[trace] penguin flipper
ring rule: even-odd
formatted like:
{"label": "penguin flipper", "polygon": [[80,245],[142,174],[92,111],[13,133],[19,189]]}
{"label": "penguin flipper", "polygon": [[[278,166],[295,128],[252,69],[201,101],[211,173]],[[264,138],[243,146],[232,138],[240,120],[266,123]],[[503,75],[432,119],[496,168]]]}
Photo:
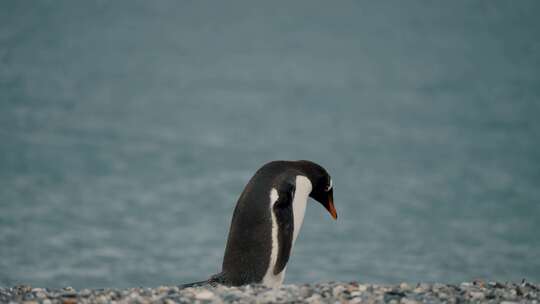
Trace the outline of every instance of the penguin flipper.
{"label": "penguin flipper", "polygon": [[293,209],[292,205],[294,196],[295,186],[291,184],[287,184],[286,187],[279,192],[278,200],[274,203],[273,211],[276,218],[278,229],[278,237],[279,249],[276,263],[273,272],[276,275],[283,271],[289,259],[292,247],[294,228],[294,222]]}

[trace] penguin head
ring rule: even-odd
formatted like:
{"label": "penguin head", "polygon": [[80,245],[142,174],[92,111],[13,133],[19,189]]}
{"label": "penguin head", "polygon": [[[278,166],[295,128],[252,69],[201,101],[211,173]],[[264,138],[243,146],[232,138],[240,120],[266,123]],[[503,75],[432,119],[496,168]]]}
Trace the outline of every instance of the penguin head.
{"label": "penguin head", "polygon": [[331,177],[325,169],[319,165],[313,162],[305,160],[297,161],[301,169],[306,176],[310,181],[312,185],[312,190],[309,196],[324,206],[328,211],[334,219],[337,219],[337,213],[334,205],[333,198],[333,185]]}

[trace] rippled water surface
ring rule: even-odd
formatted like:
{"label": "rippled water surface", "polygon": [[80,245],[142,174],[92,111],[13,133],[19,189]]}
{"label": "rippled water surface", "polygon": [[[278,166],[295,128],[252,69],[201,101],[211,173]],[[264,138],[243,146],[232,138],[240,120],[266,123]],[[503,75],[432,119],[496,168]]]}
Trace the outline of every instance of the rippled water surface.
{"label": "rippled water surface", "polygon": [[311,159],[325,166],[333,176],[339,220],[335,223],[320,205],[311,202],[287,272],[286,283],[358,280],[366,282],[431,281],[455,282],[477,278],[540,281],[540,7],[537,1],[345,2],[296,1],[292,2],[118,1],[1,1],[0,16],[0,286],[24,283],[41,286],[108,287],[153,286],[199,280],[219,271],[232,209],[244,185],[259,166],[273,159]]}

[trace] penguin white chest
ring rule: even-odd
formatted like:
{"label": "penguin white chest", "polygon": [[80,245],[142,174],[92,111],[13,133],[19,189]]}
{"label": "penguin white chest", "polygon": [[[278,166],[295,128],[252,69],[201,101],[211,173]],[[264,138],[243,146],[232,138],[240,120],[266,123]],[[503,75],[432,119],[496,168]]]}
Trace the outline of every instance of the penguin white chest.
{"label": "penguin white chest", "polygon": [[307,203],[307,201],[312,189],[312,185],[309,179],[304,176],[296,176],[296,189],[293,198],[293,216],[294,220],[293,241],[293,246],[297,237],[303,222]]}
{"label": "penguin white chest", "polygon": [[[272,188],[270,192],[270,211],[272,223],[271,237],[272,241],[272,248],[268,268],[262,282],[265,285],[269,287],[278,287],[282,284],[285,275],[286,267],[279,274],[274,274],[273,270],[277,261],[279,248],[278,237],[279,229],[273,209],[274,204],[279,198],[278,192],[276,189]],[[293,237],[291,247],[291,252],[299,232],[304,218],[307,201],[312,189],[312,185],[308,178],[304,176],[298,175],[296,179],[295,191],[293,195],[292,207],[293,215]]]}

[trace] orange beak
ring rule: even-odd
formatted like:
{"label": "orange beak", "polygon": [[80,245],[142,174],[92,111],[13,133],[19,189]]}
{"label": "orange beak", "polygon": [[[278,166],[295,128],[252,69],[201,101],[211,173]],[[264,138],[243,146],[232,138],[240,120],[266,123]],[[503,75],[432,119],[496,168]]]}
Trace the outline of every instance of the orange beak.
{"label": "orange beak", "polygon": [[324,204],[324,206],[328,211],[330,213],[334,220],[337,220],[337,212],[334,205],[333,198],[333,192],[331,189],[328,193],[328,199],[327,204]]}

